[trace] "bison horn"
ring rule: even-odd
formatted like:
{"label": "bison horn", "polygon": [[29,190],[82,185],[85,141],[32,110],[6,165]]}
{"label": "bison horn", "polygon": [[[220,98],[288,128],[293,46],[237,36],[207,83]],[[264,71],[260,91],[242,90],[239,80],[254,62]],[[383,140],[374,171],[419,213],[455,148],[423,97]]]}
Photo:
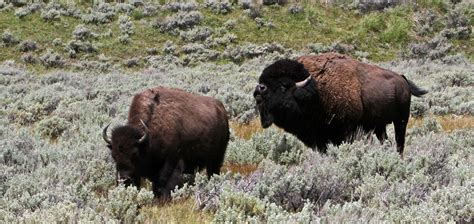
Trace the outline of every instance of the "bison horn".
{"label": "bison horn", "polygon": [[107,130],[110,124],[110,122],[103,130],[103,137],[104,141],[110,145],[112,145],[112,143],[110,139],[108,138],[107,134]]}
{"label": "bison horn", "polygon": [[149,130],[147,126],[143,121],[143,120],[140,119],[140,121],[142,124],[145,130],[145,134],[138,140],[138,143],[141,144],[145,142],[148,137],[148,134]]}
{"label": "bison horn", "polygon": [[296,87],[300,88],[305,86],[312,77],[310,74],[305,80],[298,82],[295,83]]}

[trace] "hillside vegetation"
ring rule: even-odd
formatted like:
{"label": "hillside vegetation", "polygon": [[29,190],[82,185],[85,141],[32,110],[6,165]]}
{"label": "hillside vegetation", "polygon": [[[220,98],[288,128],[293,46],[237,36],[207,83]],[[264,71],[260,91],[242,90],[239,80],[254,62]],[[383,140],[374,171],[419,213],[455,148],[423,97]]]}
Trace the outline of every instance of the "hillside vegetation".
{"label": "hillside vegetation", "polygon": [[47,5],[36,3],[20,7],[14,7],[4,3],[0,3],[0,32],[2,32],[2,52],[0,60],[13,60],[24,63],[36,69],[55,67],[68,67],[80,69],[93,66],[109,69],[114,65],[123,65],[127,67],[145,67],[152,63],[150,57],[171,55],[178,57],[180,63],[186,65],[212,61],[219,63],[235,62],[242,63],[245,59],[257,57],[268,52],[293,52],[316,53],[335,51],[374,61],[386,61],[401,57],[432,57],[439,58],[441,54],[457,53],[462,52],[472,61],[474,56],[471,28],[474,23],[472,7],[463,2],[453,6],[449,4],[401,5],[380,11],[371,11],[365,12],[353,5],[292,4],[285,6],[274,5],[268,6],[245,4],[233,5],[226,3],[205,2],[200,4],[188,3],[173,3],[162,5],[149,3],[135,7],[134,5],[125,3],[113,4],[102,3],[97,5],[83,3],[76,5],[56,3],[53,1]]}
{"label": "hillside vegetation", "polygon": [[[17,6],[0,2],[0,171],[0,223],[133,223],[169,222],[174,223],[231,223],[397,222],[472,222],[474,215],[474,118],[473,6],[469,1],[423,1],[418,5],[400,5],[378,10],[362,5],[344,4],[331,5],[313,4],[264,5],[216,3],[206,1],[198,3],[148,3],[136,6],[126,3],[92,5],[81,0],[77,5],[60,4],[52,1],[47,4],[35,3]],[[381,145],[373,135],[362,136],[352,144],[330,145],[325,155],[306,147],[297,139],[274,126],[263,130],[259,123],[252,92],[263,69],[277,59],[302,55],[336,51],[402,74],[430,93],[421,98],[413,97],[405,153],[401,157],[396,151],[393,127],[388,125],[388,140]],[[154,199],[148,183],[142,188],[115,186],[115,165],[102,138],[102,130],[109,123],[113,126],[125,124],[132,95],[157,85],[183,89],[189,92],[215,97],[223,103],[231,119],[231,136],[221,174],[208,179],[203,175],[197,174],[194,185],[174,190],[172,202],[164,203]]]}

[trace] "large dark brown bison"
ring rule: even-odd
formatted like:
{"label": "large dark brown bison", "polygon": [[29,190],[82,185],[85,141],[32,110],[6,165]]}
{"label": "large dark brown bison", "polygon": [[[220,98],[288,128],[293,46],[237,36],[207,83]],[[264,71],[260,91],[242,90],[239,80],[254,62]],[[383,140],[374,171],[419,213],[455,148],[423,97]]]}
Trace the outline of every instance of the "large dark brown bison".
{"label": "large dark brown bison", "polygon": [[380,142],[387,138],[386,131],[386,125],[393,122],[395,129],[395,136],[398,153],[403,154],[406,128],[409,117],[411,95],[420,96],[428,92],[419,88],[403,76],[382,68],[357,61],[347,56],[335,53],[328,53],[315,56],[302,56],[294,60],[279,60],[264,69],[254,93],[261,120],[262,127],[267,128],[273,123],[299,138],[306,145],[313,148],[317,148],[324,153],[328,143],[340,144],[344,141],[350,141],[359,128],[365,131],[374,131]]}
{"label": "large dark brown bison", "polygon": [[119,182],[124,182],[126,186],[132,184],[136,186],[140,186],[140,178],[148,178],[152,183],[155,196],[169,196],[170,191],[180,182],[180,176],[184,173],[192,174],[196,171],[206,168],[208,176],[219,173],[223,160],[229,138],[229,130],[227,114],[225,109],[221,102],[210,97],[195,95],[176,89],[158,87],[148,89],[134,96],[129,112],[127,124],[113,129],[110,140],[107,136],[107,126],[103,131],[103,137],[111,151],[116,167]]}

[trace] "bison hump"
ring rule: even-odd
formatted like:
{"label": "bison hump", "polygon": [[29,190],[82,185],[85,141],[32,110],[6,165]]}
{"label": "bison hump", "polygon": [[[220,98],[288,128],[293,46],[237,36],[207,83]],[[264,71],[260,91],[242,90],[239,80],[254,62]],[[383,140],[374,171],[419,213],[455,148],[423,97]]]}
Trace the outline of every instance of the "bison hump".
{"label": "bison hump", "polygon": [[328,53],[315,56],[302,56],[297,59],[298,62],[302,63],[305,67],[315,79],[321,103],[327,117],[333,121],[347,122],[352,121],[357,122],[363,116],[363,105],[361,97],[361,84],[358,77],[358,70],[359,62],[347,56],[336,53]]}

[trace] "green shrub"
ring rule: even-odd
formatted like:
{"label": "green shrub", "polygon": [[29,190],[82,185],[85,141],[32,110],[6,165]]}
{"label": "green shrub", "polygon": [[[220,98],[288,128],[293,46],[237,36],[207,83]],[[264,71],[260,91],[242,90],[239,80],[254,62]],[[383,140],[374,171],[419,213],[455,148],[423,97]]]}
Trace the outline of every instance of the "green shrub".
{"label": "green shrub", "polygon": [[64,119],[59,117],[54,116],[49,118],[41,120],[37,125],[36,129],[41,135],[51,139],[57,139],[70,125],[71,124]]}

